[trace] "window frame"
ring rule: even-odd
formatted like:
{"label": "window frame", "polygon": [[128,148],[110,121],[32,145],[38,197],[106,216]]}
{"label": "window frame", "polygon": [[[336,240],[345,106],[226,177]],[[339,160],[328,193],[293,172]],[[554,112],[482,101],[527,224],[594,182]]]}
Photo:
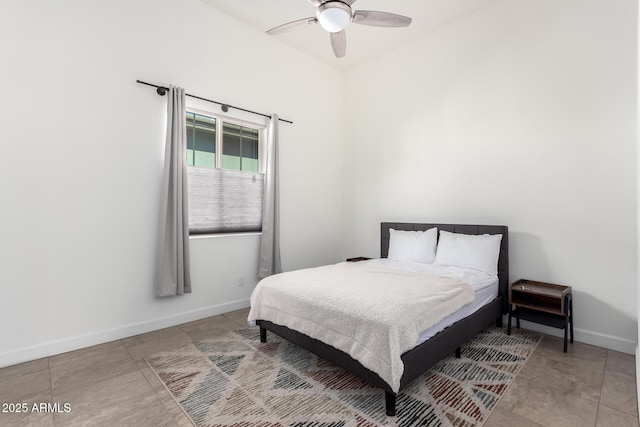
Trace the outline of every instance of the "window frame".
{"label": "window frame", "polygon": [[[215,120],[215,163],[214,167],[207,166],[189,165],[187,160],[187,168],[215,170],[221,172],[226,171],[234,173],[245,173],[253,175],[260,175],[266,180],[267,154],[267,137],[268,127],[266,123],[259,123],[252,121],[213,112],[211,110],[186,106],[186,114],[194,114],[209,117]],[[223,167],[224,137],[224,133],[223,129],[225,124],[231,124],[248,128],[257,131],[258,135],[258,171],[232,169]],[[238,235],[261,235],[263,230],[223,231],[201,232],[193,231],[190,227],[189,232],[189,238],[197,238],[220,237]],[[185,130],[188,132],[192,129],[188,125]],[[264,188],[261,196],[264,196]],[[185,146],[185,157],[187,148]],[[242,149],[239,154],[242,156]],[[194,164],[195,162],[195,152],[194,154]]]}
{"label": "window frame", "polygon": [[[246,120],[215,113],[205,110],[189,107],[185,108],[186,112],[214,118],[216,123],[215,130],[216,134],[215,143],[215,169],[239,171],[235,169],[227,169],[223,168],[223,124],[227,123],[247,127],[258,131],[258,171],[252,173],[265,174],[266,170],[266,125]],[[186,167],[203,167],[205,166],[188,165]],[[246,172],[241,170],[238,172]]]}

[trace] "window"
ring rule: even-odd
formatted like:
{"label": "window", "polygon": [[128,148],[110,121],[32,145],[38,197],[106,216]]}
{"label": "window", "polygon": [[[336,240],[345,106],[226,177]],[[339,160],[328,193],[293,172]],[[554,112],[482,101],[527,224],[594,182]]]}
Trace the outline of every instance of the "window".
{"label": "window", "polygon": [[186,122],[187,128],[187,165],[214,168],[216,167],[216,160],[215,156],[216,150],[216,118],[190,112],[187,112]]}
{"label": "window", "polygon": [[189,224],[190,234],[204,234],[261,231],[263,195],[264,185],[262,146],[264,126],[235,120],[211,114],[189,110],[186,117],[189,213]]}
{"label": "window", "polygon": [[224,169],[258,172],[259,148],[259,134],[258,130],[244,126],[228,123],[223,123],[223,156],[222,160]]}

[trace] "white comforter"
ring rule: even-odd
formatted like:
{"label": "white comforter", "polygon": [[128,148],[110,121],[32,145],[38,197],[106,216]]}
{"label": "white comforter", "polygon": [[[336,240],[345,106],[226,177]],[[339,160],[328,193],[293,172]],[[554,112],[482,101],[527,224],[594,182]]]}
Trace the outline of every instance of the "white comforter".
{"label": "white comforter", "polygon": [[344,263],[283,273],[262,280],[252,294],[248,321],[267,320],[310,336],[343,351],[377,374],[397,393],[404,368],[400,355],[414,347],[419,334],[437,323],[446,316],[474,300],[474,292],[466,283],[452,278],[436,276],[425,272],[411,272],[391,269],[365,263]]}

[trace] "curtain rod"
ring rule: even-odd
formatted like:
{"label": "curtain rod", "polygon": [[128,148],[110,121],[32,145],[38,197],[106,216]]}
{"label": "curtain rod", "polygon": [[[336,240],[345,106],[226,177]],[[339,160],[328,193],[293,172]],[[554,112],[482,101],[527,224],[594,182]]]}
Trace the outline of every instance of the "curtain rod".
{"label": "curtain rod", "polygon": [[[269,118],[273,117],[271,115],[265,114],[250,110],[223,103],[213,100],[209,99],[186,93],[185,92],[185,96],[186,96],[220,105],[222,107],[222,111],[227,112],[229,108],[231,108],[242,111],[258,115]],[[137,83],[157,88],[156,92],[161,96],[164,96],[169,89],[168,87],[161,86],[145,82],[140,80],[136,80]],[[292,124],[293,122],[282,118],[278,120]]]}

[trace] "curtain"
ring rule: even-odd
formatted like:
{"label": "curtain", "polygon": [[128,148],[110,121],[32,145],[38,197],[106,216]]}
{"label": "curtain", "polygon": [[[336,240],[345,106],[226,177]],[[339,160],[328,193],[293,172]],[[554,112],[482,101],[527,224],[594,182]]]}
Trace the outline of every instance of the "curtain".
{"label": "curtain", "polygon": [[279,195],[278,151],[279,137],[278,133],[279,119],[277,114],[273,114],[269,123],[267,139],[267,161],[264,192],[264,197],[262,221],[262,232],[260,249],[258,276],[263,278],[282,272],[280,253],[280,218]]}
{"label": "curtain", "polygon": [[154,280],[154,292],[157,297],[180,295],[191,292],[189,253],[188,207],[187,190],[186,139],[186,127],[185,94],[184,89],[171,85],[167,105],[167,126],[164,167],[157,239],[156,261]]}

